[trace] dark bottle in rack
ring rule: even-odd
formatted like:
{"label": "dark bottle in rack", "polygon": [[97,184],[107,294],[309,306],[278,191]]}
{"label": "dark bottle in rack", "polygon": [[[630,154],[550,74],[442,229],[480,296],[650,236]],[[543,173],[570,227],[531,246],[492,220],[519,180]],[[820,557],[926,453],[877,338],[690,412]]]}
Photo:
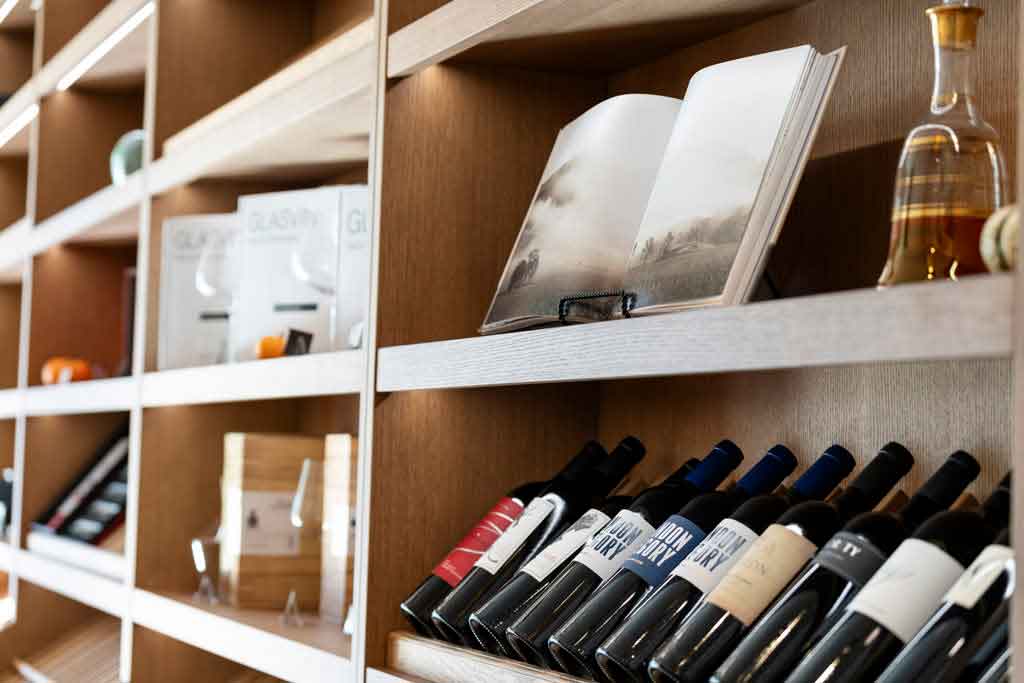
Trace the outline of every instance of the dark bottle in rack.
{"label": "dark bottle in rack", "polygon": [[596,660],[605,677],[618,683],[646,683],[646,664],[661,643],[682,621],[706,593],[710,592],[760,536],[790,505],[784,496],[765,495],[754,498],[740,506],[734,514],[716,527],[673,572],[662,584],[643,600],[597,651]]}
{"label": "dark bottle in rack", "polygon": [[849,605],[835,625],[802,660],[786,681],[790,683],[851,683],[876,679],[902,648],[928,620],[943,596],[988,543],[1007,525],[1010,509],[1010,491],[1000,485],[988,498],[980,511],[949,511],[937,515],[923,525],[891,555]]}
{"label": "dark bottle in rack", "polygon": [[[903,540],[922,523],[938,512],[948,508],[977,476],[979,467],[975,459],[962,451],[951,456],[897,513],[869,512],[856,517],[828,542],[811,563],[766,612],[712,677],[715,682],[737,681],[766,683],[783,679],[813,644],[813,637],[827,620],[837,618],[852,598]],[[910,453],[894,441],[883,448],[882,452],[910,458]]]}
{"label": "dark bottle in rack", "polygon": [[817,550],[841,525],[842,519],[839,507],[818,501],[808,501],[796,506],[781,516],[777,523],[768,528],[712,592],[690,614],[657,651],[648,666],[648,674],[654,683],[705,682],[763,611],[812,558]]}
{"label": "dark bottle in rack", "polygon": [[431,620],[436,630],[446,641],[477,648],[477,642],[469,627],[468,617],[474,609],[488,599],[526,562],[597,501],[604,498],[645,454],[644,445],[635,437],[626,437],[609,456],[596,442],[590,442],[578,456],[544,488],[516,520],[490,547],[478,560],[458,585],[432,612]]}
{"label": "dark bottle in rack", "polygon": [[1015,563],[1007,529],[989,546],[982,552],[943,598],[943,602],[929,621],[905,647],[878,679],[878,683],[897,683],[905,681],[955,682],[976,650],[972,643],[992,617],[1008,606],[1014,590]]}
{"label": "dark bottle in rack", "polygon": [[788,449],[778,447],[772,449],[728,491],[716,491],[699,496],[663,523],[649,540],[626,561],[621,569],[597,589],[587,601],[549,640],[549,648],[563,671],[600,680],[603,676],[594,658],[597,649],[635,605],[649,592],[661,584],[680,562],[688,556],[718,524],[749,498],[772,493],[797,466],[796,459]]}
{"label": "dark bottle in rack", "polygon": [[614,573],[629,556],[654,534],[656,528],[674,511],[700,494],[714,490],[742,460],[742,453],[731,441],[724,441],[719,443],[694,471],[686,474],[681,469],[660,484],[641,493],[627,509],[621,512],[580,550],[551,583],[506,630],[507,641],[522,660],[541,666],[555,666],[547,648],[547,639],[583,602],[596,587]]}

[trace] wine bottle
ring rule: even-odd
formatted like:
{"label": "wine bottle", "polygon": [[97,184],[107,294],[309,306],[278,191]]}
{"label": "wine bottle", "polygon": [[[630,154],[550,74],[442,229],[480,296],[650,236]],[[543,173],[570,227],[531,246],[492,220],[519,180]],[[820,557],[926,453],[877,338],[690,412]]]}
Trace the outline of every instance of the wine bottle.
{"label": "wine bottle", "polygon": [[[1005,656],[1010,647],[1010,621],[1012,609],[1012,602],[1008,601],[999,606],[982,630],[964,646],[962,652],[965,664],[961,670],[957,662],[959,674],[953,679],[958,683],[980,683],[993,668]],[[957,658],[961,660],[959,652]],[[949,672],[952,676],[953,669]]]}
{"label": "wine bottle", "polygon": [[[866,578],[857,583],[855,571],[850,579],[830,569],[833,563],[846,561],[854,564],[865,573],[871,573],[881,565],[881,554],[865,550],[856,539],[848,539],[849,525],[846,532],[837,534],[825,545],[812,562],[790,585],[755,624],[711,678],[716,682],[761,682],[778,681],[790,671],[800,655],[803,645],[841,595],[866,582]],[[843,520],[875,508],[889,491],[913,467],[914,457],[900,444],[893,442],[884,446],[845,492],[834,501]],[[970,479],[957,478],[953,498],[967,486]],[[899,521],[885,515],[886,520],[900,526]],[[910,503],[911,512],[919,505]],[[866,562],[871,566],[860,568]],[[955,461],[951,467],[959,467]]]}
{"label": "wine bottle", "polygon": [[432,612],[431,619],[436,629],[446,641],[473,647],[478,647],[468,625],[468,616],[477,605],[488,598],[510,578],[523,562],[527,561],[560,532],[563,526],[574,521],[589,507],[595,495],[602,495],[615,485],[608,486],[608,471],[599,467],[622,457],[629,466],[642,458],[645,451],[641,441],[628,436],[617,449],[615,456],[610,456],[595,442],[590,442],[545,488],[524,510],[518,518],[478,560],[458,585]]}
{"label": "wine bottle", "polygon": [[509,644],[523,660],[541,666],[555,666],[547,647],[547,639],[579,606],[599,584],[608,578],[655,532],[656,528],[675,510],[698,495],[714,490],[742,460],[742,452],[732,442],[724,441],[718,444],[696,469],[680,480],[677,472],[664,482],[641,493],[629,507],[618,514],[580,550],[544,591],[505,631]]}
{"label": "wine bottle", "polygon": [[1007,647],[999,653],[998,657],[975,679],[964,679],[964,683],[1010,683],[1012,679],[1012,671],[1011,667],[1012,659],[1011,647]]}
{"label": "wine bottle", "polygon": [[[840,528],[842,521],[840,507],[816,500],[796,505],[768,528],[718,585],[692,612],[656,652],[648,667],[648,674],[654,683],[706,681],[763,611],[812,558],[818,548]],[[846,458],[846,475],[853,469],[852,455],[841,449]],[[842,480],[833,478],[831,487],[819,497],[824,496]],[[855,499],[864,496],[851,487]],[[835,452],[835,446],[825,452]]]}
{"label": "wine bottle", "polygon": [[618,629],[597,649],[596,660],[606,678],[617,683],[643,683],[647,680],[645,672],[647,663],[659,645],[683,620],[704,595],[711,591],[752,545],[761,533],[785,512],[790,504],[784,496],[765,495],[754,498],[740,506],[734,514],[716,527],[679,565],[665,581],[639,604]]}
{"label": "wine bottle", "polygon": [[598,588],[586,602],[549,640],[549,648],[560,669],[574,675],[603,678],[595,659],[596,650],[647,592],[660,585],[682,560],[724,519],[750,497],[772,493],[796,467],[796,458],[785,446],[772,449],[728,491],[716,491],[699,496],[665,521],[642,547],[634,553],[614,575]]}
{"label": "wine bottle", "polygon": [[1001,606],[1008,605],[1013,593],[1015,566],[1013,552],[1009,545],[1009,530],[1004,530],[996,540],[981,553],[947,593],[940,606],[926,624],[903,649],[878,679],[878,683],[897,683],[905,681],[955,682],[968,662],[972,649],[970,643]]}
{"label": "wine bottle", "polygon": [[430,618],[432,612],[459,583],[476,561],[518,517],[523,510],[544,487],[548,482],[531,482],[512,490],[493,507],[463,538],[434,569],[431,573],[400,606],[400,610],[419,635],[435,638],[440,637]]}
{"label": "wine bottle", "polygon": [[949,511],[937,515],[921,526],[913,536],[902,543],[851,602],[835,625],[802,660],[785,681],[789,683],[836,683],[875,680],[909,640],[924,626],[944,595],[963,573],[965,569],[1008,522],[1010,507],[1010,491],[999,486],[986,501],[981,511]]}

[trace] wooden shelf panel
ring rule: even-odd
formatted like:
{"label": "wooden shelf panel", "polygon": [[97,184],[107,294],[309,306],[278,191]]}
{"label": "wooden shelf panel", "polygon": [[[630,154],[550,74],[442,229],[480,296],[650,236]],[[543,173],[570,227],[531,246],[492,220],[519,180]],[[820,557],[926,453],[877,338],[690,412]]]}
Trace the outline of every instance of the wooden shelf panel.
{"label": "wooden shelf panel", "polygon": [[35,555],[85,570],[119,582],[124,582],[127,571],[127,562],[123,555],[92,545],[61,536],[31,530],[26,537],[26,545],[29,551]]}
{"label": "wooden shelf panel", "polygon": [[[0,108],[0,131],[6,131],[9,126],[20,125],[16,123],[25,113],[28,108],[36,104],[38,100],[34,78],[7,99]],[[7,156],[27,156],[29,148],[31,123],[25,123],[17,133],[0,150],[0,155]]]}
{"label": "wooden shelf panel", "polygon": [[155,194],[202,177],[235,178],[265,177],[289,178],[323,174],[324,170],[367,161],[369,154],[369,131],[372,118],[371,86],[375,67],[374,29],[372,20],[366,20],[351,30],[326,43],[237,98],[171,137],[164,144],[165,155],[153,165],[152,187]]}
{"label": "wooden shelf panel", "polygon": [[107,412],[126,411],[135,405],[138,398],[138,387],[134,377],[121,377],[47,386],[35,386],[25,389],[23,398],[26,414],[30,416],[62,415]]}
{"label": "wooden shelf panel", "polygon": [[602,323],[380,349],[378,366],[378,388],[382,391],[471,387],[630,378],[899,361],[1008,357],[1011,349],[1012,296],[1013,280],[1009,275],[966,279],[957,283],[931,283],[908,285],[881,292],[873,290],[798,298],[727,308],[716,308]]}
{"label": "wooden shelf panel", "polygon": [[286,627],[281,625],[278,611],[239,610],[224,606],[210,607],[196,605],[186,596],[161,595],[139,589],[135,591],[132,610],[133,621],[142,626],[188,644],[290,682],[301,683],[308,681],[344,681],[352,679],[353,673],[350,660],[350,639],[341,633],[338,626],[310,621],[304,627]]}
{"label": "wooden shelf panel", "polygon": [[127,613],[131,594],[124,584],[91,572],[43,557],[27,550],[13,550],[14,573],[18,578],[26,580],[40,587],[111,615],[121,617]]}
{"label": "wooden shelf panel", "polygon": [[214,403],[358,393],[364,385],[364,353],[361,349],[331,353],[311,354],[299,357],[180,369],[144,374],[142,381],[142,403],[146,407],[191,404]]}
{"label": "wooden shelf panel", "polygon": [[409,75],[437,63],[444,61],[481,44],[565,34],[599,34],[621,28],[685,23],[713,26],[718,32],[770,14],[802,4],[808,0],[697,0],[681,3],[670,0],[601,0],[585,3],[562,0],[500,0],[484,3],[477,0],[451,0],[436,10],[391,34],[388,48],[388,77]]}
{"label": "wooden shelf panel", "polygon": [[32,8],[32,0],[18,0],[12,11],[4,21],[0,25],[0,29],[5,30],[26,30],[33,26],[35,19],[35,12]]}
{"label": "wooden shelf panel", "polygon": [[[500,658],[400,631],[392,633],[389,638],[388,659],[388,669],[396,673],[391,674],[391,680],[424,681],[431,683],[464,683],[468,681],[500,681],[504,683],[579,683],[581,679],[527,665],[510,659]],[[404,678],[407,673],[412,678]]]}
{"label": "wooden shelf panel", "polygon": [[136,240],[138,235],[140,204],[143,198],[144,170],[134,174],[122,185],[110,185],[71,205],[52,216],[33,229],[25,246],[26,256],[39,253],[52,246],[65,242],[130,242]]}

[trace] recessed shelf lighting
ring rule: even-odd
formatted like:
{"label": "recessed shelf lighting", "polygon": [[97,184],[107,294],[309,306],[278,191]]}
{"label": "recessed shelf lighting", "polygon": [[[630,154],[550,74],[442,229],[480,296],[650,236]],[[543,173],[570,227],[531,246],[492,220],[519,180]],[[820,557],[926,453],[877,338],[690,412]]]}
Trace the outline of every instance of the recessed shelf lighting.
{"label": "recessed shelf lighting", "polygon": [[38,104],[34,103],[28,107],[4,128],[0,133],[0,149],[9,142],[40,113]]}
{"label": "recessed shelf lighting", "polygon": [[0,4],[0,25],[6,20],[17,5],[20,0],[4,0],[3,4]]}
{"label": "recessed shelf lighting", "polygon": [[144,21],[153,14],[155,7],[154,1],[150,0],[115,31],[106,38],[88,54],[57,83],[57,91],[66,91],[136,28]]}

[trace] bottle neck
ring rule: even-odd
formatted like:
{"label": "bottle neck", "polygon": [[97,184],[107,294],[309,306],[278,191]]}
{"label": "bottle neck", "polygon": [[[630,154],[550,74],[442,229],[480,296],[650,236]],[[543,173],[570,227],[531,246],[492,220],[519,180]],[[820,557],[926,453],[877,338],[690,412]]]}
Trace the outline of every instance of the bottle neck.
{"label": "bottle neck", "polygon": [[975,116],[975,108],[973,74],[975,51],[974,47],[947,47],[935,46],[935,80],[931,106],[932,114],[944,115],[954,111],[961,111],[970,116]]}
{"label": "bottle neck", "polygon": [[902,520],[908,533],[913,533],[916,528],[933,516],[946,508],[928,497],[919,495],[914,495],[898,513],[898,517]]}

